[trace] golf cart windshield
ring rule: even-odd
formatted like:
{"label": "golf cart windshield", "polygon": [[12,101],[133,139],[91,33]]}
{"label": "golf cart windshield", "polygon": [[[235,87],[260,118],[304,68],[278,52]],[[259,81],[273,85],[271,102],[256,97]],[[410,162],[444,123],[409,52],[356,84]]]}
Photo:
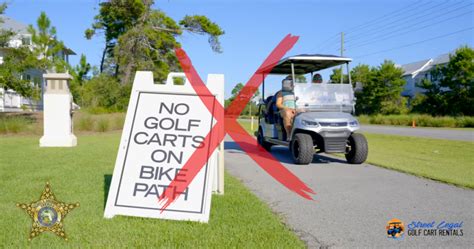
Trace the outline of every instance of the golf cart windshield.
{"label": "golf cart windshield", "polygon": [[[350,113],[354,112],[355,101],[350,76],[349,64],[352,60],[351,58],[332,55],[312,54],[301,54],[288,57],[282,60],[277,63],[264,68],[257,72],[272,74],[292,76],[297,81],[298,76],[309,74],[313,78],[313,73],[338,66],[345,65],[347,70],[349,84],[343,84],[319,83],[296,83],[294,91],[297,109],[304,109],[308,111],[317,111],[346,112]],[[264,81],[262,92],[262,99],[265,99],[264,95],[265,91],[265,83]]]}
{"label": "golf cart windshield", "polygon": [[308,84],[305,83],[301,84],[295,84],[294,93],[296,97],[296,105],[297,109],[303,109],[307,111],[317,111],[346,112],[350,113],[353,112],[355,103],[353,90],[351,84]]}

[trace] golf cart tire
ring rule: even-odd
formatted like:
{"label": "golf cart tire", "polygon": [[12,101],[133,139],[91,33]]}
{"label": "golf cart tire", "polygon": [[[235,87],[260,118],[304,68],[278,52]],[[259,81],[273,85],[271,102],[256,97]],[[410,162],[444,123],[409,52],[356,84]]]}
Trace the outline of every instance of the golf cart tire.
{"label": "golf cart tire", "polygon": [[261,128],[260,127],[258,133],[257,138],[258,144],[264,148],[265,150],[270,152],[273,145],[273,144],[266,141],[265,140],[263,134],[263,132]]}
{"label": "golf cart tire", "polygon": [[293,140],[291,144],[291,153],[293,157],[294,162],[297,164],[304,164],[306,165],[311,163],[313,159],[314,153],[313,140],[310,134],[299,133],[295,135]]}
{"label": "golf cart tire", "polygon": [[347,153],[345,155],[347,162],[351,164],[361,164],[365,162],[367,158],[368,154],[368,144],[366,139],[364,135],[357,133],[353,133],[348,139],[351,146],[351,150]]}

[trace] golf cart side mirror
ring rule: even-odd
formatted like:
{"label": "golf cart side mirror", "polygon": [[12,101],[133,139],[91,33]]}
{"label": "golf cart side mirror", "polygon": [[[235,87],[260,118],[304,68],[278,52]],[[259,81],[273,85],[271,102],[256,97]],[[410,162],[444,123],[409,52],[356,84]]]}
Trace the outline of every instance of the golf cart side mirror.
{"label": "golf cart side mirror", "polygon": [[299,98],[297,95],[295,98],[296,101],[300,99]]}

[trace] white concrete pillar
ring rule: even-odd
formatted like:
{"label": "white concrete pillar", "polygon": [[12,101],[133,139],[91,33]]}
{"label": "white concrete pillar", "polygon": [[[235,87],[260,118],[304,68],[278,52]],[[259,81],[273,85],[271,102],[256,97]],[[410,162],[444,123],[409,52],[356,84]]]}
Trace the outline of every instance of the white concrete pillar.
{"label": "white concrete pillar", "polygon": [[73,132],[72,110],[73,98],[69,90],[69,82],[72,78],[68,73],[51,73],[49,74],[44,74],[43,76],[45,83],[44,104],[44,108],[43,112],[44,116],[43,120],[44,124],[44,134],[40,141],[40,147],[72,147],[77,145],[77,139]]}

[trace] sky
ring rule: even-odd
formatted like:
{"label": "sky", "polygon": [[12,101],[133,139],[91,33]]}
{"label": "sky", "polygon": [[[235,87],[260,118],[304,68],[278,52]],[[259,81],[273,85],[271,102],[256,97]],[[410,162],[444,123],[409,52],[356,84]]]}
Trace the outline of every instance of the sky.
{"label": "sky", "polygon": [[[177,39],[187,53],[204,81],[210,73],[225,74],[226,96],[228,98],[233,87],[239,82],[245,83],[277,44],[288,34],[299,36],[299,40],[286,56],[298,54],[329,54],[340,55],[341,38],[340,33],[345,32],[345,56],[353,58],[352,67],[360,63],[376,66],[388,59],[398,64],[404,64],[435,57],[442,54],[452,52],[461,45],[468,45],[474,48],[474,0],[424,0],[420,1],[406,0],[371,0],[367,1],[347,0],[321,0],[317,1],[303,0],[285,1],[251,0],[155,0],[154,7],[163,11],[177,21],[188,15],[205,15],[218,24],[226,33],[220,39],[223,50],[220,54],[212,51],[205,36],[187,33]],[[79,55],[70,57],[71,64],[77,64],[81,54],[85,54],[89,63],[99,65],[104,43],[103,36],[97,36],[88,41],[84,36],[84,31],[91,26],[94,17],[98,12],[99,0],[8,0],[7,16],[26,24],[34,24],[42,10],[46,13],[57,30],[58,38]],[[269,76],[266,81],[266,96],[281,87],[281,77]],[[328,80],[329,71],[322,72],[324,80]]]}

